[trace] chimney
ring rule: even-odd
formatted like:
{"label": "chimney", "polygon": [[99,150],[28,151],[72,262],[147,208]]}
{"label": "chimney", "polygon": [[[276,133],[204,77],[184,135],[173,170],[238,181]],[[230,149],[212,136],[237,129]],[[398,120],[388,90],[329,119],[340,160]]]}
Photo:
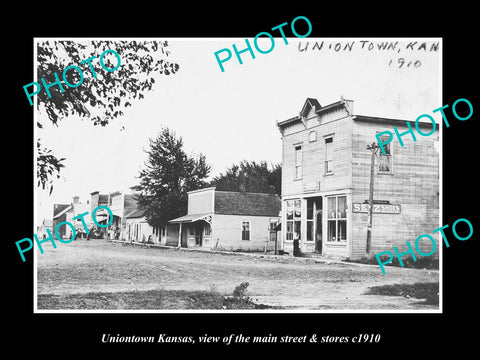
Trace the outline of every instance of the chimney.
{"label": "chimney", "polygon": [[73,204],[79,204],[79,196],[74,196],[73,199]]}

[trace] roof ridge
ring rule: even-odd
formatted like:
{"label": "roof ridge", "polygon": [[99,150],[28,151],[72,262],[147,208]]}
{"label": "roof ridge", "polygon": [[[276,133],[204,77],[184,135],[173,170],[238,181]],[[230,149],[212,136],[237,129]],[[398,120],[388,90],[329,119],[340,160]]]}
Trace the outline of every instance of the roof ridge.
{"label": "roof ridge", "polygon": [[270,195],[277,195],[278,197],[278,194],[274,193],[259,192],[255,192],[239,191],[220,190],[218,190],[214,191],[217,192],[225,192],[239,194],[252,194],[259,195],[257,194]]}

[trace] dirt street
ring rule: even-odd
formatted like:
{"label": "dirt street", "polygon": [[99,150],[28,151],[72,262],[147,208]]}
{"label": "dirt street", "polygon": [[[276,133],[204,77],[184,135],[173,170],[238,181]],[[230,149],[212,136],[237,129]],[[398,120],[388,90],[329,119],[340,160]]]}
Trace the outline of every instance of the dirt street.
{"label": "dirt street", "polygon": [[439,271],[435,270],[422,270],[388,267],[386,275],[382,275],[378,266],[317,262],[313,259],[300,259],[289,257],[274,259],[249,256],[126,246],[101,240],[78,240],[68,244],[58,244],[56,250],[44,243],[44,255],[37,250],[37,294],[70,294],[92,292],[140,291],[157,289],[174,290],[210,290],[215,289],[221,293],[230,295],[235,287],[243,282],[249,282],[248,295],[260,303],[282,306],[286,309],[339,310],[423,310],[438,309],[437,306],[419,304],[420,299],[392,296],[364,295],[369,287],[391,284],[411,284],[419,282],[438,282]]}

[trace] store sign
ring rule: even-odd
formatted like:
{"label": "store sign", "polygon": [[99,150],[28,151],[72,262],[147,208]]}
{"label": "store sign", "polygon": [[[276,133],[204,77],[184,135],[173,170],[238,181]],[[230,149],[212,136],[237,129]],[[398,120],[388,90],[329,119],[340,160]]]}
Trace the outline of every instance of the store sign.
{"label": "store sign", "polygon": [[[398,204],[374,204],[373,207],[373,213],[388,214],[400,214],[401,212],[401,206]],[[352,206],[352,210],[353,212],[362,213],[368,213],[370,208],[370,205],[365,203],[353,203]]]}
{"label": "store sign", "polygon": [[312,192],[319,191],[320,189],[320,182],[316,181],[312,182],[304,183],[303,186],[303,191],[306,192]]}

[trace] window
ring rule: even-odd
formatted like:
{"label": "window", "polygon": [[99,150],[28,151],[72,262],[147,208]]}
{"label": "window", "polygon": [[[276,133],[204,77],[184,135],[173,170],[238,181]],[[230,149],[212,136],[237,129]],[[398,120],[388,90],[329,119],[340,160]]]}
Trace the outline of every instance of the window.
{"label": "window", "polygon": [[325,138],[325,174],[329,174],[333,173],[333,135],[329,137]]}
{"label": "window", "polygon": [[275,231],[276,226],[277,228],[278,223],[278,219],[274,218],[271,218],[269,224],[269,230],[271,231]]}
{"label": "window", "polygon": [[242,222],[242,240],[250,240],[250,222]]}
{"label": "window", "polygon": [[211,229],[210,224],[206,223],[208,224],[205,224],[204,233],[205,236],[210,236],[211,232]]}
{"label": "window", "polygon": [[193,235],[192,236],[195,234],[193,225],[190,225],[189,228],[189,235]]}
{"label": "window", "polygon": [[327,198],[327,222],[327,241],[332,242],[337,242],[346,241],[346,231],[347,227],[346,212],[346,196],[332,196]]}
{"label": "window", "polygon": [[287,226],[286,233],[286,240],[292,240],[301,238],[301,199],[296,199],[294,200],[286,200],[286,228]]}
{"label": "window", "polygon": [[295,145],[295,180],[303,178],[302,177],[302,147],[301,145],[297,145],[296,147]]}
{"label": "window", "polygon": [[309,134],[309,141],[312,142],[313,142],[317,140],[317,135],[316,131],[311,131]]}
{"label": "window", "polygon": [[381,141],[384,143],[383,148],[385,152],[385,155],[380,148],[378,151],[379,156],[378,159],[378,172],[381,173],[391,173],[392,171],[392,163],[391,144],[389,143],[385,144],[386,141],[388,141],[387,136],[380,136]]}

